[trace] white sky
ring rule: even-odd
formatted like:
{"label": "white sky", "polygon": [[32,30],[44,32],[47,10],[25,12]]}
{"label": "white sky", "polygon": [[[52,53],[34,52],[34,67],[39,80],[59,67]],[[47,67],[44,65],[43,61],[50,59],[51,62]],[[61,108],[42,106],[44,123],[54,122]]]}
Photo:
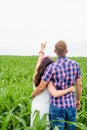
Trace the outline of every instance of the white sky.
{"label": "white sky", "polygon": [[87,0],[0,0],[0,55],[38,55],[39,49],[40,51],[40,43],[46,41],[48,41],[47,47],[45,51],[47,55],[55,56],[54,51],[53,53],[55,43],[59,40],[63,40],[67,42],[69,51],[68,56],[83,56],[87,57],[87,6]]}

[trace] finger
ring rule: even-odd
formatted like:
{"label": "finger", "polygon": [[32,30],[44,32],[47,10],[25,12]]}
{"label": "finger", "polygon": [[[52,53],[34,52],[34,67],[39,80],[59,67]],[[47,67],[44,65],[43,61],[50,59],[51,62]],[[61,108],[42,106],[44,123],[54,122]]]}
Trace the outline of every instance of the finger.
{"label": "finger", "polygon": [[45,46],[47,43],[47,41],[45,41]]}

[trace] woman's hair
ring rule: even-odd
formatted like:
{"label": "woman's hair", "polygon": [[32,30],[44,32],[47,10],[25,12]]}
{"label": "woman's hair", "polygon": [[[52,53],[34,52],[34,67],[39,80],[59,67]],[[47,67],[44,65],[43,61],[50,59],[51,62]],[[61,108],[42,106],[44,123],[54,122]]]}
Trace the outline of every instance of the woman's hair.
{"label": "woman's hair", "polygon": [[42,61],[37,70],[37,74],[35,75],[34,80],[35,87],[37,87],[39,84],[41,80],[41,78],[46,68],[49,64],[53,63],[53,60],[49,57],[44,57],[42,60]]}

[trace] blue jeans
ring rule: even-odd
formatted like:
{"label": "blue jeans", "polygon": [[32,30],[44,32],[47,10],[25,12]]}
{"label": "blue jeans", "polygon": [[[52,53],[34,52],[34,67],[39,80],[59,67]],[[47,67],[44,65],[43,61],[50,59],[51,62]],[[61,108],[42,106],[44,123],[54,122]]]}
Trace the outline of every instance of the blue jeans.
{"label": "blue jeans", "polygon": [[[50,130],[53,130],[55,126],[58,126],[59,128],[59,130],[65,130],[63,129],[72,130],[76,130],[75,126],[64,122],[62,121],[66,121],[75,122],[76,120],[76,108],[75,107],[73,108],[64,108],[66,109],[62,108],[59,108],[55,106],[54,107],[51,103],[50,105],[49,114],[49,118],[51,123],[50,127],[51,126]],[[60,121],[60,122],[57,121],[61,120]]]}

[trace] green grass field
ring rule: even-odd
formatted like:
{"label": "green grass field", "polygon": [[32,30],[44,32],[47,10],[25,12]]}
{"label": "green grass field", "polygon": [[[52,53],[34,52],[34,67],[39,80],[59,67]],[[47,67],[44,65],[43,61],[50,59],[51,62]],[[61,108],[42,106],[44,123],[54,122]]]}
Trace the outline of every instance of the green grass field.
{"label": "green grass field", "polygon": [[[36,127],[32,128],[30,128],[30,122],[31,104],[31,100],[30,96],[33,90],[32,86],[34,69],[37,62],[38,57],[36,56],[0,56],[0,130],[38,130],[37,128]],[[87,88],[87,58],[83,57],[74,57],[70,58],[73,59],[79,62],[82,71],[83,89],[81,100],[81,109],[77,114],[77,122],[74,124],[77,126],[77,130],[86,130],[87,128]],[[39,130],[43,130],[44,129],[39,129]],[[54,60],[56,59],[54,58],[53,58]]]}

